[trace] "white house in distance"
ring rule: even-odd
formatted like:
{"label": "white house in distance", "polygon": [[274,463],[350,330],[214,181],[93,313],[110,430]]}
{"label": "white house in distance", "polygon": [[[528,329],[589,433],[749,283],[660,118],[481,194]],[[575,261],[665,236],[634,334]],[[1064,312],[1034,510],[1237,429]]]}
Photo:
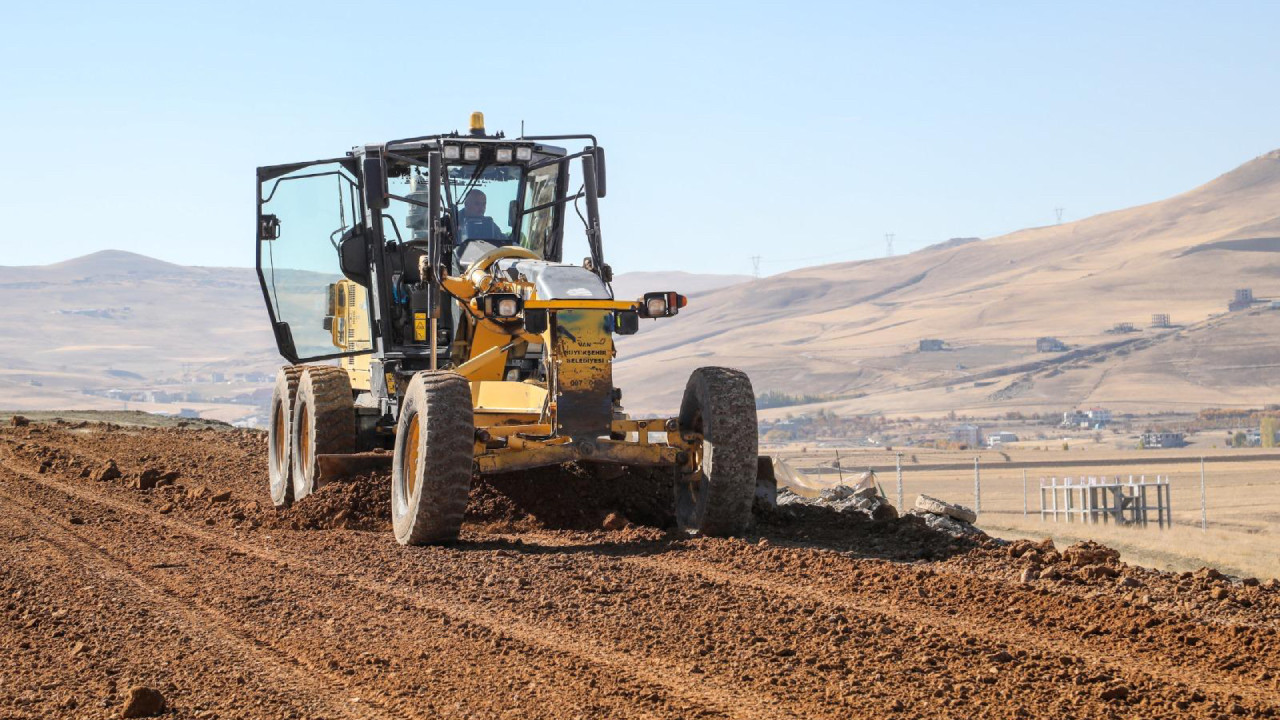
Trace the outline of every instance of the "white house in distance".
{"label": "white house in distance", "polygon": [[1063,420],[1060,426],[1065,428],[1100,429],[1112,422],[1112,414],[1110,410],[1096,407],[1088,410],[1075,410],[1064,412]]}
{"label": "white house in distance", "polygon": [[1019,439],[1017,435],[1011,432],[1005,431],[998,431],[987,435],[987,446],[993,448],[998,447],[1010,443],[1017,442]]}

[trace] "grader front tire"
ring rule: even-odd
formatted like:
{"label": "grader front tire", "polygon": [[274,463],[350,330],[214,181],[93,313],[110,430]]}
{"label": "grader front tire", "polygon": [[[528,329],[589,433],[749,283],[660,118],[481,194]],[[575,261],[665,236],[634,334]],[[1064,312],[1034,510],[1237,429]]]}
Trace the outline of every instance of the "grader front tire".
{"label": "grader front tire", "polygon": [[392,486],[392,507],[393,525],[397,541],[405,545],[422,545],[457,540],[468,499],[473,465],[475,433],[470,385],[463,376],[452,372],[418,372],[408,386],[398,420],[393,461]]}
{"label": "grader front tire", "polygon": [[681,433],[698,433],[704,438],[698,453],[700,460],[698,469],[689,476],[678,478],[675,484],[677,525],[684,531],[710,536],[730,536],[742,533],[750,523],[756,486],[758,445],[755,398],[750,381],[740,370],[718,367],[706,367],[694,370],[687,384],[679,415],[679,425]]}
{"label": "grader front tire", "polygon": [[341,368],[330,366],[311,366],[305,368],[299,380],[291,426],[293,491],[295,500],[300,500],[316,490],[319,471],[317,456],[324,454],[348,454],[354,452],[356,440],[355,411],[349,376]]}

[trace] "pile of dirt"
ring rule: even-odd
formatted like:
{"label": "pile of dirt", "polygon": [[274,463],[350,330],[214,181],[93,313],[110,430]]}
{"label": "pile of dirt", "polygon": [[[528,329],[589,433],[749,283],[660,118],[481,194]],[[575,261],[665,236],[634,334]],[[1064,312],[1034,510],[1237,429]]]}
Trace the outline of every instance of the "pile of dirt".
{"label": "pile of dirt", "polygon": [[543,528],[542,524],[534,514],[516,504],[511,498],[482,478],[475,478],[473,483],[465,516],[465,522],[475,525],[480,532],[498,533],[527,531]]}
{"label": "pile of dirt", "polygon": [[1059,551],[1050,538],[1041,541],[1017,540],[993,551],[992,555],[1002,568],[1014,567],[1014,580],[1027,584],[1122,596],[1135,607],[1173,606],[1183,610],[1208,611],[1222,615],[1254,615],[1272,619],[1280,618],[1280,580],[1229,577],[1212,568],[1203,568],[1195,572],[1168,572],[1123,563],[1117,550],[1091,541],[1080,542]]}
{"label": "pile of dirt", "polygon": [[[542,530],[610,533],[613,537],[651,536],[656,531],[674,531],[672,476],[665,472],[640,469],[611,470],[571,462],[561,466],[475,478],[464,519],[470,530],[485,533],[515,533]],[[817,502],[782,503],[778,508],[756,506],[756,522],[746,533],[750,537],[828,546],[859,556],[911,560],[942,559],[994,541],[979,534],[965,537],[934,528],[926,517],[909,515],[899,518],[892,513],[865,511],[860,504]],[[277,514],[274,524],[298,530],[334,529],[388,530],[390,518],[390,478],[384,473],[332,483]]]}
{"label": "pile of dirt", "polygon": [[616,516],[611,524],[618,529],[628,523],[619,523],[619,517],[630,523],[658,528],[674,527],[672,478],[669,472],[640,469],[611,469],[567,462],[562,466],[488,476],[474,481],[466,518],[468,522],[500,529],[504,527],[536,527],[567,530],[595,530],[603,528],[608,517]]}
{"label": "pile of dirt", "polygon": [[842,512],[836,508],[818,503],[795,503],[780,506],[775,509],[757,508],[756,523],[751,532],[761,537],[801,544],[826,547],[860,557],[874,557],[902,561],[939,560],[966,552],[976,547],[994,545],[998,542],[983,535],[956,536],[934,529],[922,516],[909,514],[897,518],[875,519],[862,511]]}
{"label": "pile of dirt", "polygon": [[386,474],[368,474],[325,485],[310,495],[279,511],[274,520],[274,524],[297,530],[340,529],[379,531],[389,531],[391,526],[390,481]]}

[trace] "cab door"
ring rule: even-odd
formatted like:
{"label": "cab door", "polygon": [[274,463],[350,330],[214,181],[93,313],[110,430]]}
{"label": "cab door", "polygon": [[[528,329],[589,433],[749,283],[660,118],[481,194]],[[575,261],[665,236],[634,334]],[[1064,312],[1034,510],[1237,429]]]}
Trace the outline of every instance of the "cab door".
{"label": "cab door", "polygon": [[[280,354],[293,363],[297,363],[371,353],[372,339],[369,335],[368,306],[357,309],[366,315],[365,322],[352,323],[347,315],[333,307],[337,284],[344,279],[341,264],[341,243],[347,237],[363,243],[364,217],[356,162],[351,157],[257,168],[257,270]],[[358,326],[365,337],[351,337],[349,329]],[[335,317],[342,317],[342,332],[338,332]]]}

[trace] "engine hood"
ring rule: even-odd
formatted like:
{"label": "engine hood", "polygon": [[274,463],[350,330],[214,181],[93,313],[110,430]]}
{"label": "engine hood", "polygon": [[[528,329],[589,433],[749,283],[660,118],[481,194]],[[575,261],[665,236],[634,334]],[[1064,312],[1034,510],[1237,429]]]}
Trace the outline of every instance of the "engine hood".
{"label": "engine hood", "polygon": [[502,259],[495,263],[501,275],[534,283],[538,300],[613,300],[611,289],[595,274],[580,266],[554,263],[540,260],[522,259]]}

